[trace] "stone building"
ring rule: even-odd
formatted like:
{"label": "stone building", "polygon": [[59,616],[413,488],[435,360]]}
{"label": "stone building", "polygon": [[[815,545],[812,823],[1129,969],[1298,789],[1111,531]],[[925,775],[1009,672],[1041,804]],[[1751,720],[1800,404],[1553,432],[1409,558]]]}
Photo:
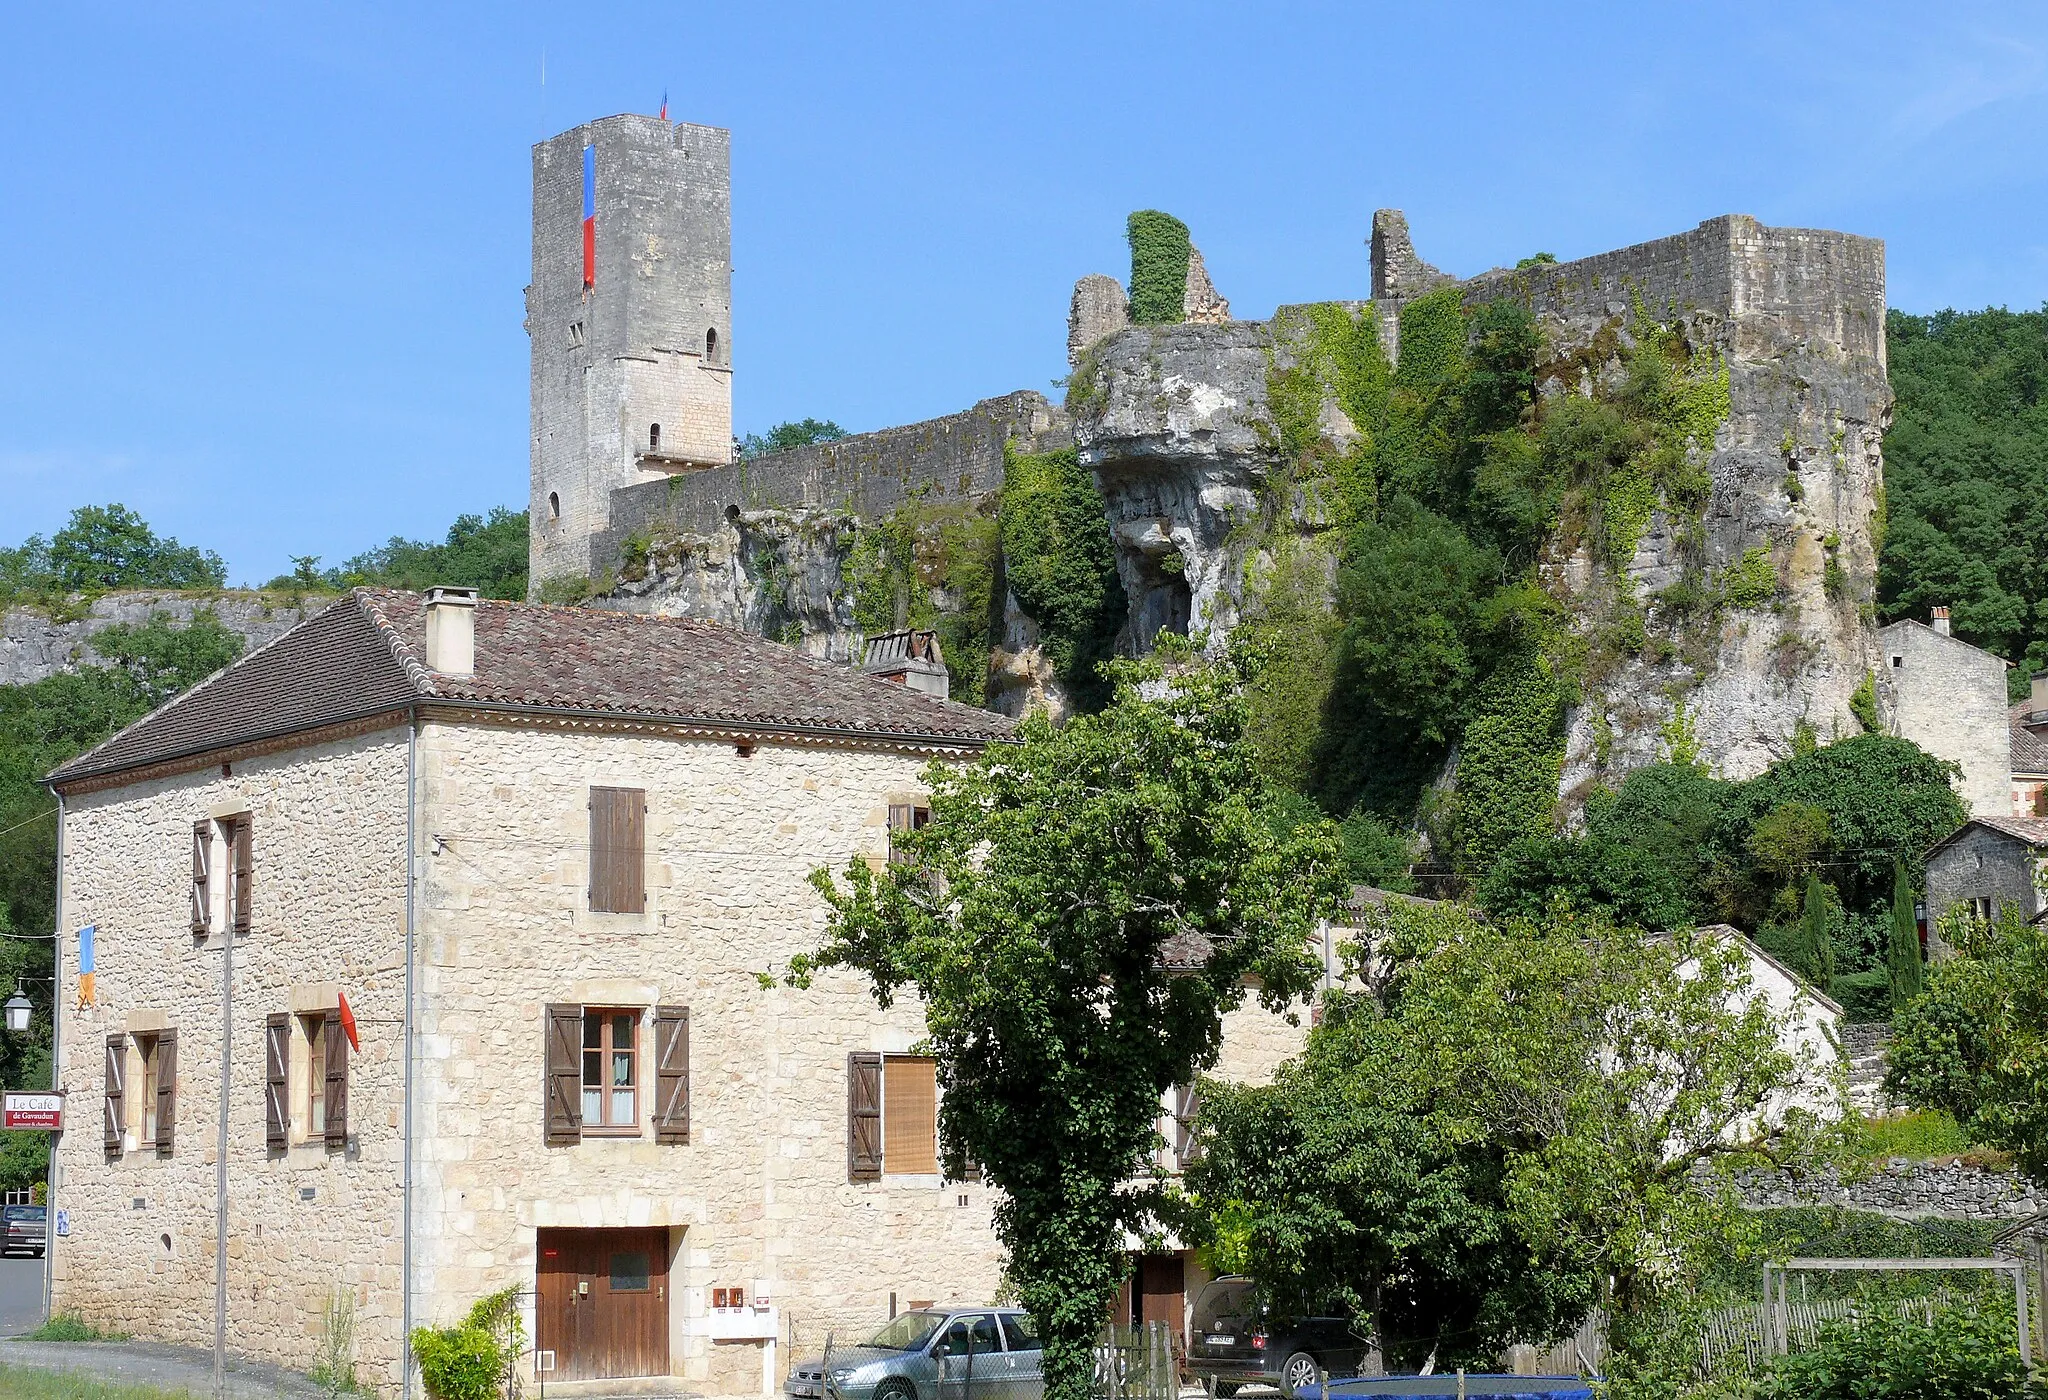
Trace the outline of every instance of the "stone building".
{"label": "stone building", "polygon": [[[233,951],[227,1130],[229,1334],[238,1352],[302,1370],[319,1356],[323,1307],[337,1294],[354,1301],[359,1373],[381,1395],[398,1392],[406,1326],[455,1322],[479,1296],[514,1285],[550,1383],[648,1375],[700,1396],[767,1393],[799,1349],[879,1322],[894,1304],[989,1297],[1002,1272],[987,1187],[942,1176],[935,1148],[936,1087],[915,1000],[880,1011],[860,978],[827,974],[808,990],[761,986],[756,974],[819,944],[827,910],[807,881],[812,870],[887,857],[890,830],[915,822],[928,762],[968,757],[1009,732],[1009,721],[710,623],[476,600],[464,590],[357,591],[51,775],[61,799],[61,924],[94,927],[94,994],[83,998],[77,943],[62,951],[58,1082],[70,1096],[74,1127],[60,1138],[54,1200],[70,1223],[51,1260],[56,1307],[155,1341],[210,1344],[225,954]],[[1222,1074],[1258,1080],[1301,1044],[1302,1028],[1250,1006],[1228,1021]]]}
{"label": "stone building", "polygon": [[548,580],[592,575],[610,561],[592,561],[591,538],[608,523],[608,494],[616,488],[730,462],[732,353],[729,131],[622,114],[577,127],[533,147],[532,271],[524,317],[531,350],[530,576],[536,591]]}
{"label": "stone building", "polygon": [[2031,692],[2028,699],[2011,708],[2009,713],[2012,775],[2012,814],[2021,817],[2048,817],[2048,673],[2031,676]]}
{"label": "stone building", "polygon": [[1930,929],[1950,908],[1965,904],[1978,919],[1989,920],[2000,908],[2010,906],[2029,919],[2043,912],[2044,900],[2041,881],[2048,870],[2048,820],[2003,814],[1977,815],[1926,854],[1925,900]]}
{"label": "stone building", "polygon": [[1958,791],[1973,815],[1998,816],[2012,811],[2012,741],[2005,675],[2008,662],[1951,634],[1948,608],[1935,607],[1928,624],[1906,619],[1879,629],[1878,711],[1888,732],[1910,740],[1933,755],[1957,763],[1963,769]]}

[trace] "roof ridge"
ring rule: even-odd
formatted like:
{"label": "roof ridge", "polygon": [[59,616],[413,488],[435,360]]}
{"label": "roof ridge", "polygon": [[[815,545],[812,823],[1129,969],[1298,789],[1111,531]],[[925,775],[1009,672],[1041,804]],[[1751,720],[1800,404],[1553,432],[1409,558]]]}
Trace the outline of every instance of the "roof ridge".
{"label": "roof ridge", "polygon": [[[123,725],[102,741],[54,766],[52,772],[78,764],[111,745],[130,731],[177,706],[222,678],[282,643],[294,632],[328,609],[323,608],[309,616],[302,616],[293,626],[259,646],[246,652],[170,697],[143,715]],[[186,628],[192,624],[188,618]]]}
{"label": "roof ridge", "polygon": [[422,662],[413,656],[409,647],[377,601],[376,593],[410,590],[374,590],[358,586],[350,591],[384,642],[415,693],[428,697],[439,697],[435,674]]}

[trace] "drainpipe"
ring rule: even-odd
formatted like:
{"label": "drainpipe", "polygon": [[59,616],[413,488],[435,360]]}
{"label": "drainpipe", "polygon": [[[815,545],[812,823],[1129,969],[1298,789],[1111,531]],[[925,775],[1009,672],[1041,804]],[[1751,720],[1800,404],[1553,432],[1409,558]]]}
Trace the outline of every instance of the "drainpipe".
{"label": "drainpipe", "polygon": [[403,1032],[402,1151],[402,1395],[408,1400],[413,1396],[413,1358],[411,1340],[413,1325],[413,1215],[415,979],[417,764],[420,713],[414,706],[408,716],[406,831],[405,952]]}
{"label": "drainpipe", "polygon": [[[52,1089],[63,1090],[62,1004],[64,989],[61,975],[64,917],[65,805],[63,795],[53,790],[57,806],[56,886],[53,912]],[[55,1225],[57,1212],[58,1150],[61,1132],[51,1139],[46,1170],[44,1292],[44,1321],[52,1316],[54,1270],[58,1247]]]}

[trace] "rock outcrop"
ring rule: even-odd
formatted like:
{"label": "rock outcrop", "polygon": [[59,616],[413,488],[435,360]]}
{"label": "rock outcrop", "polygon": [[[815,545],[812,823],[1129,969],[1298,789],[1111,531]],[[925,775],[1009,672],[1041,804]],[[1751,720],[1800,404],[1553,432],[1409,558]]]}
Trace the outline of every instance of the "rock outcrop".
{"label": "rock outcrop", "polygon": [[211,612],[225,628],[242,636],[249,651],[266,644],[333,601],[332,594],[291,595],[240,590],[218,591],[125,590],[102,595],[63,612],[23,606],[7,608],[0,624],[0,684],[28,684],[60,672],[110,664],[89,645],[92,635],[114,624],[141,626],[160,614],[181,628],[202,612]]}
{"label": "rock outcrop", "polygon": [[[1591,689],[1571,712],[1562,792],[1569,800],[1598,777],[1657,759],[1674,718],[1695,731],[1701,755],[1727,777],[1749,777],[1788,751],[1802,724],[1823,737],[1857,732],[1848,701],[1873,664],[1874,533],[1890,394],[1885,375],[1883,245],[1834,232],[1766,228],[1747,216],[1723,216],[1679,236],[1583,260],[1498,271],[1458,284],[1467,307],[1511,297],[1532,310],[1549,343],[1538,390],[1547,395],[1596,392],[1619,384],[1625,357],[1644,318],[1676,326],[1685,343],[1727,367],[1730,410],[1703,454],[1712,489],[1699,522],[1681,522],[1660,505],[1626,565],[1615,572],[1584,544],[1545,559],[1544,582],[1588,629],[1599,620],[1603,598],[1624,596],[1640,607],[1683,576],[1681,523],[1710,579],[1765,554],[1778,582],[1770,605],[1726,609],[1700,655],[1635,655]],[[1070,396],[1083,463],[1095,469],[1106,497],[1131,611],[1125,642],[1142,647],[1163,627],[1206,626],[1217,636],[1235,626],[1244,604],[1247,560],[1276,529],[1314,536],[1329,525],[1311,495],[1275,499],[1283,462],[1268,386],[1270,370],[1290,368],[1298,349],[1276,322],[1130,328],[1098,344],[1078,373]],[[1381,326],[1393,326],[1404,302],[1451,280],[1416,257],[1400,214],[1383,210],[1373,226],[1373,280]],[[1321,405],[1321,434],[1341,452],[1356,432],[1332,399]]]}

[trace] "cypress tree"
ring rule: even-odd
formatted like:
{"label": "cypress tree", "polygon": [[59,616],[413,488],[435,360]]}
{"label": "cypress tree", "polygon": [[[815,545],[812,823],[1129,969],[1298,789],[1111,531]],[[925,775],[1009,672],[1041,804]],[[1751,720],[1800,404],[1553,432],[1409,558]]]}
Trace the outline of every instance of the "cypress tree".
{"label": "cypress tree", "polygon": [[1816,874],[1810,874],[1805,893],[1802,943],[1806,958],[1808,975],[1824,993],[1830,988],[1834,976],[1834,961],[1831,940],[1829,936],[1827,903],[1822,883]]}
{"label": "cypress tree", "polygon": [[1893,1008],[1900,1008],[1921,994],[1924,986],[1922,954],[1914,913],[1913,890],[1902,863],[1895,861],[1891,927],[1887,957]]}

